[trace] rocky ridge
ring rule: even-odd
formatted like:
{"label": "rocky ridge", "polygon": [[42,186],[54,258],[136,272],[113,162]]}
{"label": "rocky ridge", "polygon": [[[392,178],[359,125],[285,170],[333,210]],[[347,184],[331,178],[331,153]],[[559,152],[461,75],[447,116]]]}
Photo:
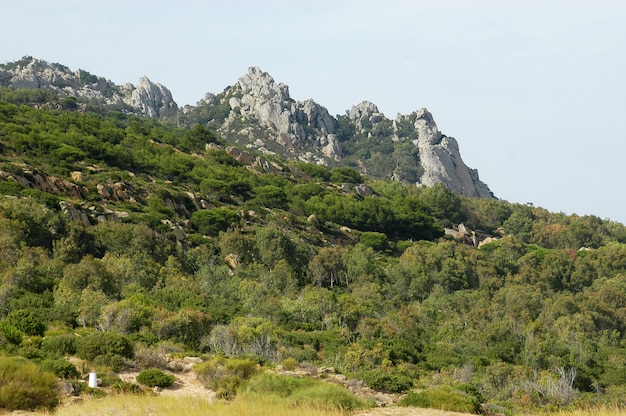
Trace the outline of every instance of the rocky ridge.
{"label": "rocky ridge", "polygon": [[[348,165],[372,177],[430,186],[440,183],[459,194],[476,197],[494,197],[487,185],[480,180],[477,170],[469,168],[462,160],[457,141],[440,133],[431,114],[423,108],[408,115],[398,114],[394,120],[388,119],[373,103],[365,101],[352,107],[345,115],[331,116],[326,108],[310,99],[301,102],[290,98],[288,87],[257,67],[250,67],[234,86],[217,95],[209,94],[196,106],[186,106],[180,113],[169,89],[160,84],[151,82],[147,77],[142,77],[137,86],[129,83],[119,86],[104,78],[93,75],[83,70],[72,71],[63,65],[27,57],[21,60],[0,66],[0,86],[15,88],[40,89],[51,91],[61,97],[76,97],[133,113],[155,118],[174,117],[190,120],[186,124],[203,123],[214,129],[229,144],[301,161],[325,165],[330,167]],[[207,109],[220,111],[207,111],[214,116],[203,118],[200,114]]]}
{"label": "rocky ridge", "polygon": [[[328,160],[339,161],[341,152],[339,144],[334,134],[335,120],[326,109],[312,100],[301,102],[293,100],[289,95],[289,87],[282,83],[276,83],[270,75],[252,66],[247,72],[228,93],[228,104],[231,109],[226,120],[218,130],[223,136],[235,138],[235,142],[243,140],[248,146],[267,152],[285,152],[298,159],[314,163],[324,163]],[[251,121],[259,124],[264,133],[263,137],[254,134],[252,129],[247,124]]]}
{"label": "rocky ridge", "polygon": [[130,83],[118,86],[109,80],[91,74],[83,70],[72,71],[64,65],[49,62],[25,56],[22,60],[8,64],[0,65],[0,85],[17,89],[41,89],[51,91],[61,97],[67,97],[71,96],[99,102],[108,106],[124,107],[128,110],[137,114],[154,118],[165,116],[176,112],[178,108],[169,90],[161,84],[152,82],[146,77],[141,77],[137,86]]}
{"label": "rocky ridge", "polygon": [[[428,186],[440,183],[460,194],[475,197],[494,197],[487,185],[480,180],[477,170],[467,167],[461,157],[458,144],[454,138],[443,135],[439,130],[431,114],[424,108],[407,115],[398,114],[395,120],[388,119],[373,103],[366,101],[354,106],[344,116],[332,117],[327,109],[310,99],[302,102],[290,98],[288,86],[277,82],[267,73],[256,67],[250,67],[234,86],[228,88],[220,95],[208,94],[208,107],[228,105],[228,113],[224,120],[216,126],[219,134],[229,142],[272,154],[278,153],[297,160],[332,166],[348,164],[371,176]],[[342,122],[351,129],[351,136],[339,131]],[[379,152],[375,146],[386,149]]]}

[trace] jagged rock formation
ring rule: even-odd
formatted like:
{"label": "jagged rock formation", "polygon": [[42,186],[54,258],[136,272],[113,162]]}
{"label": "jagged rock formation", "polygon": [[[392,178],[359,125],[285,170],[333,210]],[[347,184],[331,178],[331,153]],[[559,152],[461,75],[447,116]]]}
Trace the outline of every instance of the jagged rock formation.
{"label": "jagged rock formation", "polygon": [[[480,197],[494,197],[487,185],[480,181],[477,171],[466,166],[462,160],[457,141],[439,131],[430,113],[424,109],[389,120],[373,103],[366,101],[354,106],[342,116],[332,117],[327,109],[310,99],[300,102],[290,98],[288,86],[277,82],[267,73],[254,66],[232,86],[219,95],[209,94],[196,107],[187,106],[180,113],[168,89],[143,76],[136,87],[129,83],[119,86],[104,78],[92,75],[83,70],[73,71],[64,66],[26,57],[19,61],[0,66],[0,85],[15,88],[36,88],[52,91],[62,97],[75,96],[150,117],[165,117],[175,114],[189,125],[200,122],[215,130],[227,143],[297,160],[330,166],[349,165],[370,176],[429,186],[439,182],[459,194]],[[262,160],[256,160],[260,170],[272,170],[272,166]]]}
{"label": "jagged rock formation", "polygon": [[457,141],[453,138],[443,135],[438,129],[430,113],[426,109],[422,109],[417,112],[416,117],[415,127],[418,132],[418,138],[416,142],[419,152],[421,162],[424,172],[420,180],[423,185],[431,186],[437,183],[442,183],[450,189],[460,194],[476,197],[489,197],[493,196],[487,185],[480,181],[477,170],[468,168],[462,161]]}
{"label": "jagged rock formation", "polygon": [[[481,197],[494,197],[486,184],[480,181],[477,171],[469,168],[463,163],[456,140],[440,133],[430,113],[425,108],[405,116],[400,114],[392,122],[373,103],[365,101],[352,107],[344,116],[332,117],[325,108],[311,100],[300,102],[293,100],[289,95],[289,88],[284,84],[275,82],[269,74],[256,67],[252,67],[234,85],[218,95],[208,94],[204,104],[211,108],[226,108],[226,116],[221,120],[206,120],[226,141],[271,154],[278,153],[294,159],[331,166],[350,165],[367,175],[429,186],[439,182],[459,194]],[[189,107],[185,111],[194,112]]]}
{"label": "jagged rock formation", "polygon": [[[233,138],[237,141],[260,150],[270,152],[286,152],[299,159],[317,163],[324,163],[328,160],[338,161],[341,153],[339,144],[334,134],[335,121],[325,108],[311,100],[297,102],[290,98],[288,87],[281,83],[276,83],[270,75],[252,66],[225,95],[231,110],[223,125],[219,128],[219,132],[224,136]],[[249,126],[251,121],[264,130],[260,136],[253,133],[254,129]],[[278,149],[274,144],[281,145]]]}
{"label": "jagged rock formation", "polygon": [[146,77],[142,77],[136,87],[129,83],[119,86],[104,78],[93,75],[83,70],[72,71],[63,65],[48,62],[30,57],[26,57],[19,61],[4,65],[0,65],[0,85],[18,89],[41,89],[51,91],[61,97],[73,96],[95,101],[112,106],[126,106],[128,110],[138,114],[154,118],[164,116],[176,111],[178,107],[174,101],[171,92],[161,84],[153,83]]}

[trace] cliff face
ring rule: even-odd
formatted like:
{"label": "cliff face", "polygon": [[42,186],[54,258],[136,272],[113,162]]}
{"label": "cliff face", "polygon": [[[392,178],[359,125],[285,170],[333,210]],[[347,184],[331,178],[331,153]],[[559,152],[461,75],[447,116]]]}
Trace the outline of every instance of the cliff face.
{"label": "cliff face", "polygon": [[51,63],[30,57],[26,57],[19,61],[0,66],[0,85],[18,89],[42,89],[51,91],[62,97],[73,96],[98,101],[105,105],[116,106],[128,106],[130,110],[138,114],[155,118],[171,114],[178,109],[170,91],[160,84],[151,82],[147,77],[142,77],[137,86],[129,83],[119,86],[104,78],[93,75],[83,70],[72,71],[63,65]]}

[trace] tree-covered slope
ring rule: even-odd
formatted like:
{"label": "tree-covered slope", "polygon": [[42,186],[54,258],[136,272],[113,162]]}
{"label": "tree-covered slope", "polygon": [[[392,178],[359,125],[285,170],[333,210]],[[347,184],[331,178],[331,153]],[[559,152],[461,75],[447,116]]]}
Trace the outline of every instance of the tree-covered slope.
{"label": "tree-covered slope", "polygon": [[[329,365],[382,391],[453,388],[482,402],[521,406],[619,400],[626,388],[626,227],[592,216],[569,216],[489,198],[461,197],[442,186],[424,187],[372,179],[347,166],[333,168],[282,159],[226,146],[207,127],[175,128],[158,121],[94,107],[93,111],[42,105],[32,91],[5,91],[19,105],[0,100],[0,347],[3,354],[24,357],[43,367],[50,360],[65,360],[64,354],[80,354],[94,365],[117,370],[133,363],[133,350],[175,344],[181,349],[277,362],[290,358],[301,364]],[[110,341],[109,352],[95,346]]]}

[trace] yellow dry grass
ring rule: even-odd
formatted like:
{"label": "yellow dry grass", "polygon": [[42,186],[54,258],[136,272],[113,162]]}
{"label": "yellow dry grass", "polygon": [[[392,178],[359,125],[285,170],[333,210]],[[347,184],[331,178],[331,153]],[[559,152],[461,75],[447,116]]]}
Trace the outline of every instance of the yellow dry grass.
{"label": "yellow dry grass", "polygon": [[342,416],[347,414],[339,411],[320,410],[312,407],[302,406],[296,408],[287,406],[279,400],[268,398],[267,400],[261,399],[251,402],[237,399],[228,403],[219,401],[211,403],[205,398],[200,398],[188,396],[161,396],[121,394],[94,399],[88,399],[59,407],[54,412],[28,413],[34,415],[85,416],[181,416],[291,416],[295,414],[299,416]]}
{"label": "yellow dry grass", "polygon": [[618,407],[596,407],[594,408],[586,409],[582,409],[552,412],[547,413],[541,413],[540,416],[622,416],[626,415],[626,409]]}

